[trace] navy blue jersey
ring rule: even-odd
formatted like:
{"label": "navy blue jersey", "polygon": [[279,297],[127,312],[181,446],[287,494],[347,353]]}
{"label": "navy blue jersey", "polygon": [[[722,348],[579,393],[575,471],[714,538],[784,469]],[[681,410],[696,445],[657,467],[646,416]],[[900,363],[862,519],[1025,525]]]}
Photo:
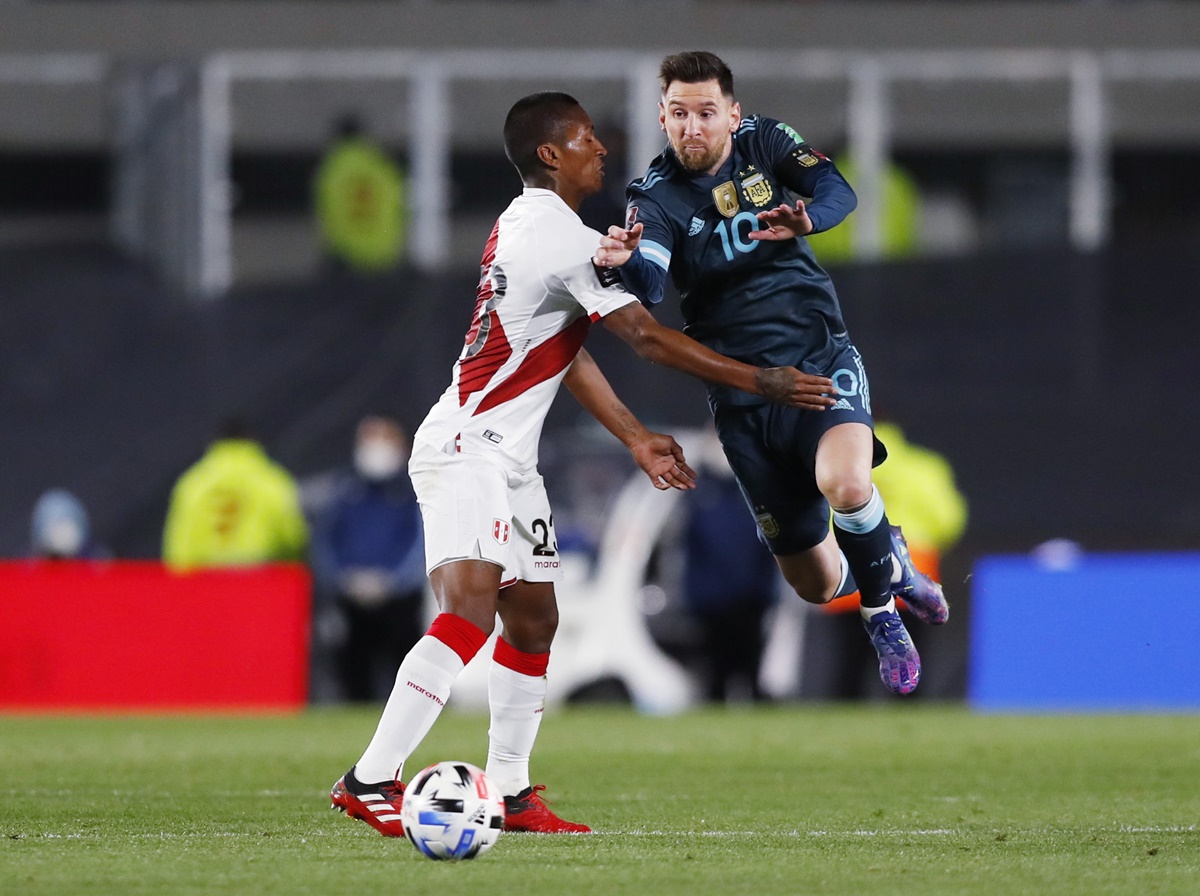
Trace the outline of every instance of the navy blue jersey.
{"label": "navy blue jersey", "polygon": [[[760,115],[744,119],[732,137],[731,156],[715,176],[684,170],[669,147],[650,166],[646,175],[628,186],[627,227],[639,221],[645,226],[639,250],[644,260],[669,273],[682,298],[682,310],[688,335],[723,355],[760,367],[792,366],[819,375],[849,341],[834,286],[803,238],[783,241],[748,240],[747,233],[761,228],[755,214],[800,196],[813,198],[807,207],[816,231],[828,229],[840,222],[855,204],[854,194],[831,161],[811,147],[788,125]],[[717,403],[749,404],[765,402],[765,398],[710,384],[710,398]]]}

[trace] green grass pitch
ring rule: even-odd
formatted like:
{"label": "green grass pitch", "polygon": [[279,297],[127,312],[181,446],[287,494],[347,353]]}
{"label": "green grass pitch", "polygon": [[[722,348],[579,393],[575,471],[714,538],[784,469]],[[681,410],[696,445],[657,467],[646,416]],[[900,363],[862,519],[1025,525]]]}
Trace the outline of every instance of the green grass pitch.
{"label": "green grass pitch", "polygon": [[[897,704],[693,712],[657,719],[614,708],[564,710],[548,714],[534,759],[534,776],[561,815],[590,823],[598,832],[587,836],[504,835],[492,851],[471,863],[437,863],[329,809],[327,789],[364,748],[377,719],[377,710],[315,710],[293,716],[0,716],[0,892],[19,894],[357,894],[410,896],[464,894],[631,894],[705,896],[720,894],[1035,894],[1039,896],[1200,893],[1200,716],[981,716],[959,707]],[[406,769],[408,775],[438,758],[485,762],[486,718],[446,712]]]}

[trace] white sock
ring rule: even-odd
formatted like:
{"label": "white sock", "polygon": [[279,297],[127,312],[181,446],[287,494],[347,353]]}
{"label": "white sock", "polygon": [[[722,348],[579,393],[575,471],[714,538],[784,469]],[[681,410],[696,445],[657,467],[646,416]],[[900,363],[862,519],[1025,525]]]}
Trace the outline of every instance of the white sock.
{"label": "white sock", "polygon": [[878,607],[868,607],[864,606],[860,607],[860,613],[864,619],[869,619],[880,613],[887,612],[895,612],[895,599],[891,598],[886,604]]}
{"label": "white sock", "polygon": [[489,746],[486,772],[503,795],[513,796],[530,786],[529,761],[542,719],[547,686],[547,677],[526,675],[502,665],[493,658],[489,674],[489,703],[490,709]]}
{"label": "white sock", "polygon": [[375,783],[400,779],[405,761],[424,738],[444,707],[454,681],[465,666],[458,653],[439,639],[425,634],[407,655],[399,668],[395,684],[385,706],[373,738],[355,768],[355,777],[362,783]]}

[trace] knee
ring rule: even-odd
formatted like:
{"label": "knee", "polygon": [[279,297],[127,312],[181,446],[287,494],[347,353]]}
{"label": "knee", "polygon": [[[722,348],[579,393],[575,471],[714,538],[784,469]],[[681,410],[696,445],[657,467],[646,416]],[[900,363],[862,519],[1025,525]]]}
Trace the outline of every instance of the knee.
{"label": "knee", "polygon": [[513,607],[507,612],[502,611],[503,637],[511,646],[523,652],[537,654],[549,652],[556,633],[559,621],[559,615],[556,603],[549,603],[536,606]]}
{"label": "knee", "polygon": [[865,505],[872,498],[872,484],[869,476],[864,477],[852,476],[844,476],[833,480],[819,484],[822,493],[833,509],[841,511],[848,511],[857,509]]}
{"label": "knee", "polygon": [[490,637],[495,628],[495,612],[494,608],[489,612],[487,608],[460,605],[456,606],[444,607],[444,611],[460,617],[476,626],[483,632],[485,636]]}
{"label": "knee", "polygon": [[447,613],[460,617],[481,629],[486,636],[490,636],[495,627],[496,601],[480,594],[458,594],[436,595],[438,599],[439,608],[443,613]]}

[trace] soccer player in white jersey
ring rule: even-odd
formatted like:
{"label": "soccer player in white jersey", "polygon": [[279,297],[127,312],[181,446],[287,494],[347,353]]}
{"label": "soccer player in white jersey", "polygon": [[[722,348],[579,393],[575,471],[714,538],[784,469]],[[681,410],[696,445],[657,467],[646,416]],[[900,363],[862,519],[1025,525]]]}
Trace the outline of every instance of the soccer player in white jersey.
{"label": "soccer player in white jersey", "polygon": [[361,758],[331,789],[332,805],[389,836],[402,836],[403,765],[439,716],[456,677],[486,642],[499,615],[502,625],[489,672],[490,728],[486,772],[506,797],[506,830],[579,833],[590,829],[555,816],[530,782],[529,759],[542,717],[549,653],[559,618],[554,591],[558,568],[551,511],[537,464],[537,449],[544,418],[561,382],[626,447],[657,488],[691,488],[693,474],[673,438],[648,431],[618,399],[582,344],[591,323],[600,320],[646,359],[791,406],[822,410],[834,403],[832,381],[790,368],[759,368],[726,358],[656,321],[619,282],[619,275],[592,262],[601,236],[581,223],[577,213],[581,200],[601,189],[605,151],[584,108],[564,93],[537,93],[515,103],[504,125],[505,152],[522,177],[524,189],[497,221],[485,248],[473,318],[450,385],[415,434],[409,470],[421,507],[430,582],[441,612],[402,663],[374,735]]}

